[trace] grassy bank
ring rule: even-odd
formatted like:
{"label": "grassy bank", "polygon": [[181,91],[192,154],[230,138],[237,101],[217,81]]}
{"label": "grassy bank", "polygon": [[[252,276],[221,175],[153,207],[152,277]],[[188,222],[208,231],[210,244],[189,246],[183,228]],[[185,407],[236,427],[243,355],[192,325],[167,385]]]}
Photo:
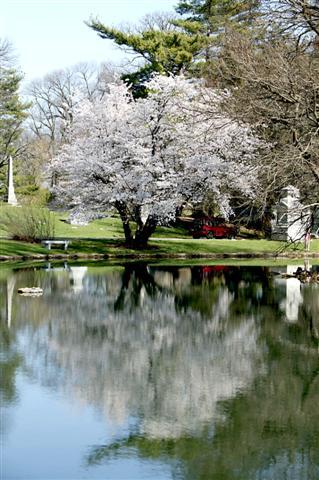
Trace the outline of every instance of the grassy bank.
{"label": "grassy bank", "polygon": [[[124,247],[122,241],[117,239],[73,239],[66,253],[60,249],[55,248],[50,251],[38,244],[32,244],[3,239],[0,242],[0,256],[2,259],[19,257],[30,258],[42,258],[66,255],[72,257],[76,256],[83,257],[89,257],[95,255],[109,257],[143,257],[186,256],[190,257],[199,256],[263,256],[270,256],[283,255],[291,257],[303,256],[303,249],[296,250],[285,249],[283,243],[264,240],[198,240],[178,238],[173,239],[165,238],[155,238],[150,241],[149,248],[146,250],[135,251]],[[319,255],[319,240],[314,240],[311,246],[311,255]]]}
{"label": "grassy bank", "polygon": [[[0,258],[43,258],[63,255],[85,257],[91,256],[110,257],[173,257],[184,256],[188,257],[205,256],[259,256],[263,255],[267,256],[286,255],[291,257],[303,255],[302,244],[297,250],[287,249],[283,243],[265,240],[209,240],[205,239],[199,240],[192,239],[185,228],[158,227],[150,242],[148,250],[135,251],[124,247],[122,223],[118,217],[114,216],[102,219],[96,220],[85,226],[70,225],[65,221],[67,217],[64,213],[54,213],[55,227],[55,239],[70,239],[71,243],[67,252],[55,248],[49,251],[40,245],[8,240],[8,232],[0,229]],[[319,254],[319,240],[314,240],[311,246],[311,254]],[[2,206],[0,210],[0,217],[6,210],[14,207]]]}
{"label": "grassy bank", "polygon": [[[66,222],[68,215],[64,213],[51,212],[54,218],[54,234],[55,238],[64,238],[99,239],[123,239],[123,233],[122,222],[116,215],[92,221],[87,225],[82,226],[72,225]],[[160,238],[189,238],[189,234],[188,231],[182,228],[164,227],[157,227],[155,234],[155,237]],[[0,237],[9,237],[8,233],[1,223],[1,217],[7,215],[5,214],[15,209],[17,207],[9,207],[5,205],[0,205]]]}

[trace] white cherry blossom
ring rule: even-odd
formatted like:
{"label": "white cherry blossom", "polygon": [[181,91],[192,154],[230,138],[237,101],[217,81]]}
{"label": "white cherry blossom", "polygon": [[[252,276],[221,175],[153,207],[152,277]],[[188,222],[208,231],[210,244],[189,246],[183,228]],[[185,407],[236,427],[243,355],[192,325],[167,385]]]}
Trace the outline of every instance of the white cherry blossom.
{"label": "white cherry blossom", "polygon": [[[156,76],[148,83],[149,97],[134,101],[126,85],[111,85],[109,93],[94,101],[83,101],[77,108],[69,134],[69,142],[64,146],[56,160],[54,168],[60,170],[61,180],[58,191],[63,202],[69,205],[104,212],[113,207],[118,211],[122,220],[127,244],[143,247],[158,225],[167,223],[175,218],[176,210],[186,204],[200,202],[208,191],[214,194],[222,215],[227,217],[231,212],[229,203],[231,191],[235,190],[251,197],[256,181],[248,162],[254,156],[259,143],[254,137],[248,127],[240,125],[220,113],[220,104],[224,94],[205,89],[201,84],[179,77]],[[133,220],[137,225],[134,239],[130,225]]]}

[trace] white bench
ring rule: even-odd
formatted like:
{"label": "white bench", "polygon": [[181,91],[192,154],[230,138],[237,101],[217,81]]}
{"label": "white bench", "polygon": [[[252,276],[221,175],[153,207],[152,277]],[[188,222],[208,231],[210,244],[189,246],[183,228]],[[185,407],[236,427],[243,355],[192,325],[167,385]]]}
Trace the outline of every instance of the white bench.
{"label": "white bench", "polygon": [[43,240],[42,239],[41,244],[50,250],[52,246],[63,246],[65,251],[66,251],[69,245],[70,241],[68,240]]}

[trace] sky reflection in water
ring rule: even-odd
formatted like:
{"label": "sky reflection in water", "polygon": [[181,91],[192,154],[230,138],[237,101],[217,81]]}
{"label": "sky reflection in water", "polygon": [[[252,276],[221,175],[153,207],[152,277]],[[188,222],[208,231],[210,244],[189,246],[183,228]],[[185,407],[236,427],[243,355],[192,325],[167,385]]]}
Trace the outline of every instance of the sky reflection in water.
{"label": "sky reflection in water", "polygon": [[[280,268],[221,266],[166,267],[130,264],[125,266],[40,268],[21,270],[3,270],[0,277],[1,301],[1,372],[3,478],[68,480],[81,478],[234,479],[314,480],[319,478],[319,362],[318,343],[319,321],[319,289],[317,285],[300,285],[299,281],[281,279],[272,273]],[[45,291],[43,297],[29,298],[18,296],[16,292],[20,286],[41,286]]]}

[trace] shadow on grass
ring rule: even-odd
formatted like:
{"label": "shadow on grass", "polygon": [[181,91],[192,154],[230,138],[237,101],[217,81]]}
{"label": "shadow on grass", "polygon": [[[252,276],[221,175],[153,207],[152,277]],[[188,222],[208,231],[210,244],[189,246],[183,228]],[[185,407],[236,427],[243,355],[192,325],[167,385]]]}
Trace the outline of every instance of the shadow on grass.
{"label": "shadow on grass", "polygon": [[[137,257],[145,255],[152,256],[162,256],[185,255],[189,256],[218,255],[245,255],[247,258],[259,255],[268,255],[275,256],[280,253],[291,257],[295,255],[300,257],[304,253],[301,245],[300,250],[293,250],[289,249],[282,251],[283,243],[265,240],[204,240],[182,239],[165,239],[155,238],[151,240],[147,249],[139,250],[129,249],[125,247],[123,238],[117,239],[74,238],[70,240],[68,251],[53,247],[50,251],[39,244],[35,244],[15,241],[6,239],[0,239],[0,256],[6,256],[10,257],[21,256],[43,255],[44,257],[51,255],[102,255]],[[319,254],[319,240],[312,242],[311,253]]]}
{"label": "shadow on grass", "polygon": [[146,249],[140,250],[132,249],[125,246],[124,239],[79,239],[75,240],[72,240],[68,250],[69,253],[81,253],[79,254],[90,253],[104,254],[111,253],[130,253],[134,254],[145,253],[150,253],[160,251],[161,249],[160,245],[149,244]]}
{"label": "shadow on grass", "polygon": [[5,239],[0,239],[0,256],[19,256],[42,255],[46,256],[55,254],[60,255],[66,254],[71,255],[92,255],[96,254],[101,255],[106,255],[110,254],[115,255],[134,254],[138,255],[143,253],[150,254],[161,249],[156,245],[150,245],[147,249],[141,250],[136,250],[125,248],[124,239],[96,239],[82,238],[80,239],[70,239],[69,249],[66,250],[52,246],[51,251],[37,243],[29,243]]}
{"label": "shadow on grass", "polygon": [[29,243],[4,239],[0,239],[0,255],[6,255],[10,256],[19,255],[42,254],[46,254],[47,250],[39,244],[35,243]]}

